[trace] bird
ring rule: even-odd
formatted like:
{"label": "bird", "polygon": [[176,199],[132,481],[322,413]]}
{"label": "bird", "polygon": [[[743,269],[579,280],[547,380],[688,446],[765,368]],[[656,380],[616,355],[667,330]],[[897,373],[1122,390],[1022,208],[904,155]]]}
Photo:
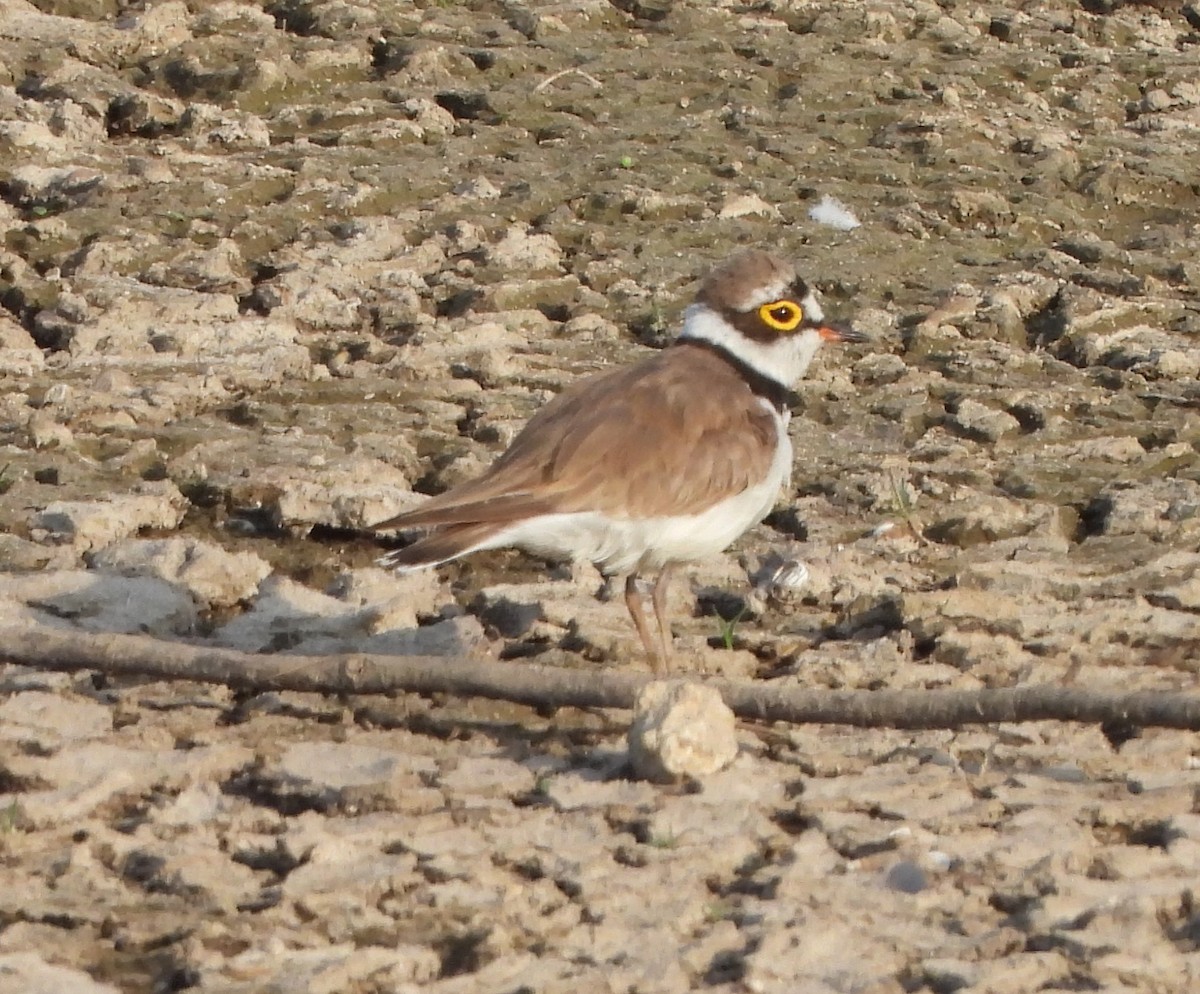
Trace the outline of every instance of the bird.
{"label": "bird", "polygon": [[[868,338],[848,325],[827,320],[815,293],[787,260],[761,249],[740,249],[710,270],[684,314],[679,334],[665,347],[635,362],[595,373],[569,386],[539,410],[484,473],[373,526],[375,531],[424,527],[428,534],[379,558],[379,565],[404,572],[439,565],[483,550],[510,547],[553,561],[591,561],[607,579],[625,576],[625,603],[654,672],[668,672],[674,644],[666,613],[668,587],[676,567],[717,554],[769,514],[792,473],[792,448],[787,431],[797,384],[824,343],[865,343]],[[657,572],[650,597],[658,633],[651,635],[639,581]]]}

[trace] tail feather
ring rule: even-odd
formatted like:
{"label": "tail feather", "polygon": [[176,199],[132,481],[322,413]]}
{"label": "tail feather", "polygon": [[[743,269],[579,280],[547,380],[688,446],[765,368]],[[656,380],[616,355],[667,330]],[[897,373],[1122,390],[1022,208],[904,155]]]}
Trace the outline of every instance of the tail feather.
{"label": "tail feather", "polygon": [[527,492],[507,493],[479,499],[464,499],[457,490],[432,498],[394,516],[370,526],[375,530],[428,526],[465,526],[469,524],[484,524],[509,523],[514,519],[549,512],[554,508],[548,498],[531,495]]}
{"label": "tail feather", "polygon": [[461,557],[486,546],[488,542],[503,530],[503,525],[492,522],[482,523],[475,522],[445,526],[406,547],[389,552],[377,560],[378,565],[403,571],[413,570],[435,566]]}

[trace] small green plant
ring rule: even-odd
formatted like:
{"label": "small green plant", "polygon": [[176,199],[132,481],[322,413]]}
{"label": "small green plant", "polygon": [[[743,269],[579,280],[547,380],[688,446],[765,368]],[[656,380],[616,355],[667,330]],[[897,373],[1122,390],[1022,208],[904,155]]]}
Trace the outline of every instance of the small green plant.
{"label": "small green plant", "polygon": [[735,643],[736,628],[745,615],[747,610],[744,606],[734,615],[728,619],[718,613],[716,616],[718,620],[720,638],[724,647],[728,651],[733,651]]}
{"label": "small green plant", "polygon": [[894,514],[902,520],[908,527],[917,541],[923,545],[928,542],[923,533],[923,526],[916,512],[915,503],[912,493],[907,482],[894,473],[889,479],[889,486],[891,493],[891,508]]}
{"label": "small green plant", "polygon": [[716,901],[706,906],[705,911],[705,919],[709,924],[731,919],[737,911],[736,907],[733,903],[726,901]]}
{"label": "small green plant", "polygon": [[654,848],[666,850],[675,849],[679,843],[679,837],[673,832],[668,832],[654,835],[649,840],[649,845]]}
{"label": "small green plant", "polygon": [[15,474],[10,476],[9,471],[11,467],[11,463],[7,463],[0,471],[0,495],[7,493],[17,482]]}
{"label": "small green plant", "polygon": [[10,834],[16,832],[20,822],[21,811],[17,800],[13,799],[8,806],[0,810],[0,835]]}

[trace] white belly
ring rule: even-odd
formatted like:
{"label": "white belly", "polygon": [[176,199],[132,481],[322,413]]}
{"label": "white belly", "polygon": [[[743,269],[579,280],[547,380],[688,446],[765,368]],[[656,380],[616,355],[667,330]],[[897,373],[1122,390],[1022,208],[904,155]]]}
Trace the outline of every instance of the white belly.
{"label": "white belly", "polygon": [[696,514],[635,519],[613,517],[590,511],[544,515],[504,530],[476,549],[515,547],[549,558],[591,561],[607,575],[657,570],[670,563],[700,560],[721,551],[770,512],[780,491],[791,475],[792,447],[786,432],[786,416],[777,415],[779,444],[767,473],[759,483]]}

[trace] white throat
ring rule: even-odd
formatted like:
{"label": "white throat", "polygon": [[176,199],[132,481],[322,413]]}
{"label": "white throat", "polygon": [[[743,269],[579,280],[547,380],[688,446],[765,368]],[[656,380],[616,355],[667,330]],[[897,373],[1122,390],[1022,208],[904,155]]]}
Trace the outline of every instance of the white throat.
{"label": "white throat", "polygon": [[763,343],[750,339],[733,327],[719,314],[703,303],[690,305],[685,312],[683,327],[678,337],[682,340],[696,340],[708,342],[725,350],[764,376],[789,388],[801,379],[822,344],[822,337],[814,329],[806,329],[796,334],[783,334],[775,341]]}

